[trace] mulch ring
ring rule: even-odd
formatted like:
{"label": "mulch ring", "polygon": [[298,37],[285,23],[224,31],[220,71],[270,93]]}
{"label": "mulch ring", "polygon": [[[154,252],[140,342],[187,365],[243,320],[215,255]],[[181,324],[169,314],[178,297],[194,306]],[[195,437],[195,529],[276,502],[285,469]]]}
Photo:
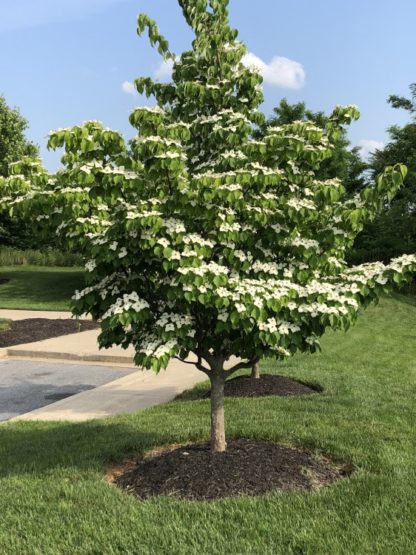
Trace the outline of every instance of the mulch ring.
{"label": "mulch ring", "polygon": [[83,320],[77,321],[70,319],[58,319],[33,318],[29,319],[12,321],[8,330],[0,331],[0,348],[39,341],[60,336],[99,328],[100,326],[97,322]]}
{"label": "mulch ring", "polygon": [[312,385],[309,385],[287,377],[279,375],[261,374],[260,378],[255,379],[250,376],[239,376],[225,382],[224,395],[228,397],[251,397],[274,396],[283,396],[306,395],[319,393],[321,389]]}
{"label": "mulch ring", "polygon": [[193,444],[179,447],[175,445],[151,452],[142,460],[136,463],[129,461],[123,466],[109,472],[106,479],[140,499],[145,499],[160,495],[175,496],[192,500],[213,500],[230,497],[263,495],[276,490],[311,490],[328,485],[337,480],[349,476],[352,472],[352,467],[338,467],[328,460],[315,458],[308,452],[265,441],[244,439],[229,440],[225,453],[211,453],[209,443]]}

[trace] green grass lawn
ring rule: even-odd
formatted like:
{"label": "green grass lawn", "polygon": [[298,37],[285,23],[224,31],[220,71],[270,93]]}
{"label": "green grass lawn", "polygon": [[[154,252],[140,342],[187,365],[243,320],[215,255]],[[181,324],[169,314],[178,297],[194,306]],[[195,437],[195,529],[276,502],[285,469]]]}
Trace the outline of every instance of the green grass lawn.
{"label": "green grass lawn", "polygon": [[56,310],[68,310],[70,299],[76,289],[82,289],[84,285],[83,271],[80,269],[31,266],[15,266],[13,267],[0,267],[0,277],[10,279],[9,283],[0,284],[0,308],[7,309]]}
{"label": "green grass lawn", "polygon": [[261,498],[241,498],[212,502],[188,502],[172,498],[158,498],[141,502],[104,482],[106,467],[134,453],[140,453],[157,445],[207,439],[209,432],[209,400],[199,398],[205,385],[171,403],[131,415],[81,424],[55,423],[16,423],[0,426],[0,554],[5,555],[87,555],[237,554],[408,555],[416,553],[416,510],[415,495],[416,473],[416,305],[400,297],[382,300],[379,306],[369,309],[350,333],[329,333],[323,342],[323,354],[311,356],[298,356],[284,364],[265,362],[262,369],[321,384],[323,394],[298,398],[226,399],[227,432],[229,437],[253,437],[311,449],[315,454],[353,463],[357,471],[350,477],[315,492],[273,493]]}
{"label": "green grass lawn", "polygon": [[4,331],[8,329],[9,329],[10,324],[10,320],[5,319],[1,318],[0,319],[0,331]]}

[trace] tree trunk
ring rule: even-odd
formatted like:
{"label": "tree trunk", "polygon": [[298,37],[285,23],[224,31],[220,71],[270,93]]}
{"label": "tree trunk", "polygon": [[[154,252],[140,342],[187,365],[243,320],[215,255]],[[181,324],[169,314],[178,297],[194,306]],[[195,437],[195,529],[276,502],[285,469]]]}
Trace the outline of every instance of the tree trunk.
{"label": "tree trunk", "polygon": [[252,367],[251,378],[255,379],[259,379],[260,377],[260,368],[259,363],[255,363]]}
{"label": "tree trunk", "polygon": [[212,374],[210,375],[211,387],[211,452],[224,452],[226,448],[224,416],[224,387],[225,377],[222,368],[220,369],[212,369]]}

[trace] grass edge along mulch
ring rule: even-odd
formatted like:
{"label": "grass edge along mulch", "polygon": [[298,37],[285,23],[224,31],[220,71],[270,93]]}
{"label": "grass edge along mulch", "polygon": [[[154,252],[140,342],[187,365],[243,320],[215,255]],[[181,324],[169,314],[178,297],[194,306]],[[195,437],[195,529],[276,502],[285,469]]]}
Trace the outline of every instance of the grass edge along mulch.
{"label": "grass edge along mulch", "polygon": [[11,320],[2,318],[0,318],[0,332],[8,330],[10,328]]}

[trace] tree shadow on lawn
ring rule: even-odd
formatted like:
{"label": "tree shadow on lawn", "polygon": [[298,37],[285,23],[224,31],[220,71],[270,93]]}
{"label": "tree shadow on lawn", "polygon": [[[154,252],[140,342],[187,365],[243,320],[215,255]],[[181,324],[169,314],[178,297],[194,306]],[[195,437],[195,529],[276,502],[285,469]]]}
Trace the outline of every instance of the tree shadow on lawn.
{"label": "tree shadow on lawn", "polygon": [[138,428],[138,420],[116,422],[110,421],[90,421],[81,423],[39,422],[17,422],[0,425],[0,477],[36,475],[60,469],[75,468],[81,471],[105,472],[109,466],[121,462],[130,456],[138,457],[146,451],[168,441],[169,433],[145,432]]}
{"label": "tree shadow on lawn", "polygon": [[[13,422],[0,425],[0,479],[43,480],[53,476],[59,481],[69,474],[83,474],[86,479],[98,480],[105,477],[109,471],[127,462],[139,460],[146,452],[168,445],[181,445],[208,440],[209,400],[195,401],[190,421],[189,403],[171,403],[131,414],[79,423],[59,422]],[[322,426],[322,417],[325,413],[325,396],[321,396],[317,407],[307,399],[294,401],[286,398],[265,397],[258,402],[261,411],[253,411],[253,399],[227,399],[228,439],[251,438],[305,450],[320,457],[328,458],[334,463],[342,466],[353,463],[348,453],[347,443],[339,442],[339,430],[333,430],[332,418],[324,432],[324,439],[315,431],[319,428],[312,423],[318,419]],[[289,434],[280,433],[278,423],[295,414],[299,421]],[[242,420],[238,416],[247,411],[251,418]]]}
{"label": "tree shadow on lawn", "polygon": [[[189,421],[189,403],[172,402],[135,413],[77,423],[63,422],[27,421],[4,422],[0,424],[0,477],[39,475],[53,471],[74,468],[81,471],[104,473],[111,467],[130,459],[138,459],[147,451],[166,445],[192,443],[207,439],[209,419],[209,399],[197,401],[192,410],[192,422]],[[250,422],[242,422],[237,418],[241,411],[242,404],[252,409],[252,400],[226,399],[227,406],[230,438],[253,437],[264,440],[279,441],[279,437],[269,437],[269,432],[259,433],[259,426],[264,414],[254,415]],[[281,410],[311,415],[312,406],[306,400],[300,407],[286,398],[276,403],[272,396],[260,401],[268,419],[279,417],[278,408],[281,402],[285,405]],[[303,437],[299,445],[313,450],[317,447],[315,438]],[[322,409],[315,409],[321,414]]]}
{"label": "tree shadow on lawn", "polygon": [[403,303],[414,307],[416,306],[416,296],[414,293],[408,294],[403,293],[399,291],[397,292],[393,292],[390,296],[392,299]]}

